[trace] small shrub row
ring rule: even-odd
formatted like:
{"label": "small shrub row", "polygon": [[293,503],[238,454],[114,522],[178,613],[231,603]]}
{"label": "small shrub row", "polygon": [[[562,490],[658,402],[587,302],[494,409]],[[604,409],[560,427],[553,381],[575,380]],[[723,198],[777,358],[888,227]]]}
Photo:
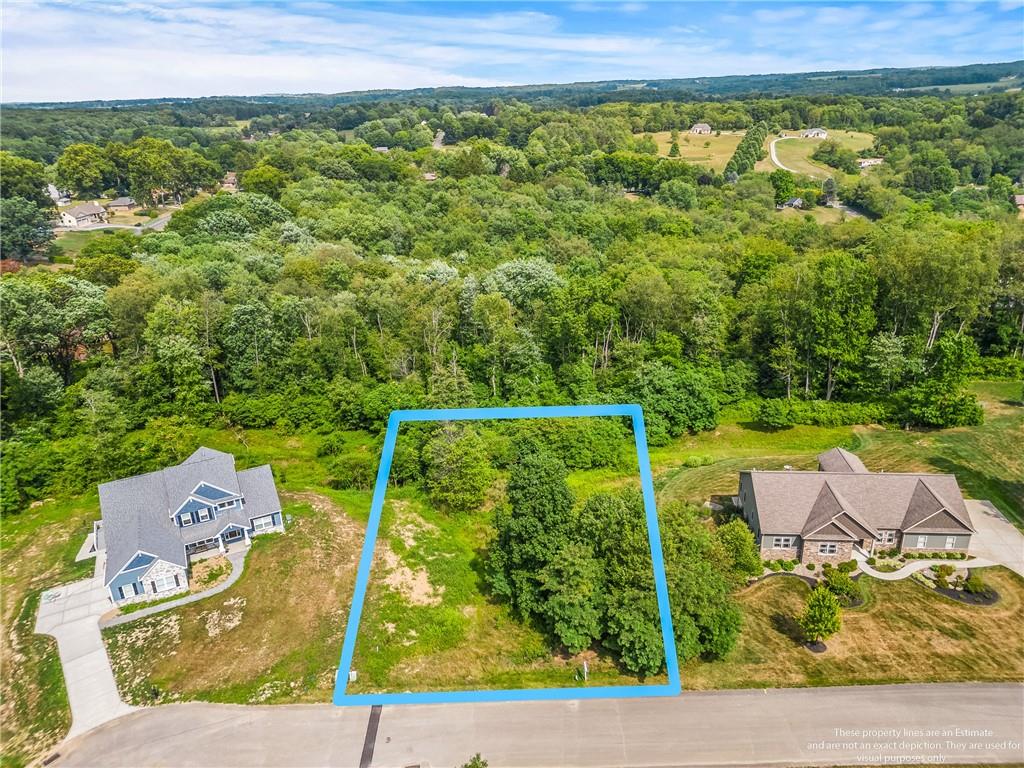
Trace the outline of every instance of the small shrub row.
{"label": "small shrub row", "polygon": [[763,561],[764,567],[771,571],[776,572],[782,571],[789,572],[794,570],[799,561],[795,559],[791,560],[777,559],[779,560],[769,560]]}
{"label": "small shrub row", "polygon": [[909,560],[918,559],[936,559],[959,560],[963,560],[967,558],[967,554],[962,552],[941,552],[923,553],[906,552],[902,554],[904,558]]}
{"label": "small shrub row", "polygon": [[693,468],[712,465],[715,461],[713,456],[706,454],[689,455],[683,463],[686,468]]}
{"label": "small shrub row", "polygon": [[848,403],[818,400],[805,401],[779,398],[762,400],[758,409],[757,416],[758,421],[766,426],[780,428],[794,425],[839,426],[879,423],[887,420],[887,410],[883,405],[871,403]]}

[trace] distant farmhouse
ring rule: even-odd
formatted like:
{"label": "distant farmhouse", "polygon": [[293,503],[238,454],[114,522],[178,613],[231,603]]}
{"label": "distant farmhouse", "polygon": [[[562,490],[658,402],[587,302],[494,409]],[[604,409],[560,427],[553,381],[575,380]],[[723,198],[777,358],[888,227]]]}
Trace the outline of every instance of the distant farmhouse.
{"label": "distant farmhouse", "polygon": [[107,211],[95,202],[88,202],[77,205],[60,212],[60,218],[62,226],[73,228],[82,227],[94,224],[107,223]]}
{"label": "distant farmhouse", "polygon": [[885,160],[882,158],[862,158],[858,160],[858,165],[860,169],[864,169],[881,165]]}
{"label": "distant farmhouse", "polygon": [[120,605],[156,599],[188,590],[189,563],[209,551],[226,552],[231,546],[248,546],[251,536],[284,529],[280,502],[269,464],[237,472],[233,455],[201,446],[180,465],[99,485],[99,495],[102,520],[95,525],[93,546],[101,556],[105,555],[105,584],[114,603]]}
{"label": "distant farmhouse", "polygon": [[706,123],[696,123],[691,127],[690,132],[693,134],[712,134],[712,129],[710,125]]}
{"label": "distant farmhouse", "polygon": [[118,211],[127,211],[133,208],[137,207],[135,200],[131,197],[123,196],[115,199],[106,204],[106,209],[111,212]]}
{"label": "distant farmhouse", "polygon": [[221,189],[227,192],[235,193],[239,190],[237,175],[237,173],[233,171],[227,171],[225,174],[221,182]]}
{"label": "distant farmhouse", "polygon": [[785,202],[783,202],[780,208],[789,208],[802,209],[805,204],[803,198],[799,197],[788,198]]}
{"label": "distant farmhouse", "polygon": [[946,474],[870,473],[857,456],[838,447],[818,456],[819,471],[741,471],[737,503],[755,534],[763,559],[797,559],[804,563],[840,562],[851,559],[856,548],[870,556],[877,549],[932,552],[937,551],[966,552],[974,530],[955,476]]}
{"label": "distant farmhouse", "polygon": [[828,135],[826,130],[819,127],[815,127],[802,131],[801,136],[804,138],[818,138],[825,139]]}

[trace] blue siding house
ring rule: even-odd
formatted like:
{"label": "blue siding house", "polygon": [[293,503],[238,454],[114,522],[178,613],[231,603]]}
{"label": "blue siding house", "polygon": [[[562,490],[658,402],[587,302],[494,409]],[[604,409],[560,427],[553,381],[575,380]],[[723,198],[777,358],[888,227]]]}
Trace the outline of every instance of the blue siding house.
{"label": "blue siding house", "polygon": [[119,605],[155,599],[187,591],[190,559],[214,548],[223,553],[236,546],[247,546],[252,536],[284,529],[281,506],[269,464],[237,472],[233,455],[203,447],[177,466],[100,485],[99,492],[102,519],[96,526],[95,537],[97,553],[105,559],[105,582],[113,602]]}

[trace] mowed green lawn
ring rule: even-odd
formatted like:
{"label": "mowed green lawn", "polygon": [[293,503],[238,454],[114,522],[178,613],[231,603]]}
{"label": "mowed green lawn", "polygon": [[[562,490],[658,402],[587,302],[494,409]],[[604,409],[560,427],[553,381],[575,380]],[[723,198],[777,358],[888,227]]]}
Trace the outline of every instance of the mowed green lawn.
{"label": "mowed green lawn", "polygon": [[856,609],[842,609],[842,630],[827,642],[828,649],[822,654],[811,653],[802,644],[795,620],[802,613],[809,587],[800,579],[789,576],[769,577],[738,594],[745,620],[738,643],[724,659],[712,662],[690,662],[681,671],[684,689],[752,688],[948,681],[1024,681],[1024,579],[1004,568],[985,568],[984,580],[1002,596],[999,602],[989,607],[960,604],[908,579],[890,583],[862,576],[867,601]]}
{"label": "mowed green lawn", "polygon": [[[799,138],[799,132],[783,132],[787,136],[797,137],[777,141],[775,145],[776,154],[780,163],[793,171],[816,179],[823,180],[831,176],[838,179],[845,178],[847,174],[811,159],[811,155],[823,140]],[[828,140],[832,140],[844,147],[857,152],[873,146],[874,136],[869,133],[853,131],[838,131],[828,130]],[[779,136],[769,135],[764,146],[767,157],[756,165],[756,170],[771,171],[777,169],[770,159],[769,144]]]}
{"label": "mowed green lawn", "polygon": [[[721,172],[725,167],[746,131],[723,131],[719,134],[701,135],[692,134],[687,131],[680,131],[678,140],[680,151],[679,158]],[[668,157],[671,145],[671,131],[664,131],[651,134],[658,145],[659,156]]]}

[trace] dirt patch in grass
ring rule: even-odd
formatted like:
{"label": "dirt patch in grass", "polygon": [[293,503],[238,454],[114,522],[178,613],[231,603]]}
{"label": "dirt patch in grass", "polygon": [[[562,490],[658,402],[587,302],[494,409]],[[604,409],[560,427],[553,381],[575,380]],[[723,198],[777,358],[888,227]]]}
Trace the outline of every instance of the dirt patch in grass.
{"label": "dirt patch in grass", "polygon": [[[196,699],[239,703],[325,701],[330,698],[354,582],[357,559],[364,532],[331,497],[313,492],[281,494],[291,521],[285,533],[255,536],[241,579],[222,594],[104,632],[122,694],[130,703],[145,704],[156,701]],[[170,621],[178,622],[177,634],[151,629]]]}
{"label": "dirt patch in grass", "polygon": [[193,592],[201,592],[215,587],[224,582],[230,575],[232,570],[230,561],[224,556],[215,556],[200,561],[193,565],[190,581]]}
{"label": "dirt patch in grass", "polygon": [[798,579],[768,579],[742,591],[738,596],[744,610],[744,626],[736,647],[721,661],[688,663],[683,670],[684,687],[694,689],[808,686],[906,682],[1017,681],[1024,679],[1024,580],[1004,568],[986,568],[985,578],[1002,597],[994,606],[970,606],[957,603],[907,580],[888,583],[865,576],[860,579],[868,598],[862,607],[842,611],[843,625],[840,633],[827,641],[828,651],[812,655],[801,644],[795,619],[802,611],[808,587]]}
{"label": "dirt patch in grass", "polygon": [[400,559],[387,544],[378,544],[375,551],[377,572],[382,576],[383,583],[400,595],[412,605],[423,606],[433,606],[440,605],[444,591],[443,585],[431,585],[426,568],[412,569],[403,564]]}

